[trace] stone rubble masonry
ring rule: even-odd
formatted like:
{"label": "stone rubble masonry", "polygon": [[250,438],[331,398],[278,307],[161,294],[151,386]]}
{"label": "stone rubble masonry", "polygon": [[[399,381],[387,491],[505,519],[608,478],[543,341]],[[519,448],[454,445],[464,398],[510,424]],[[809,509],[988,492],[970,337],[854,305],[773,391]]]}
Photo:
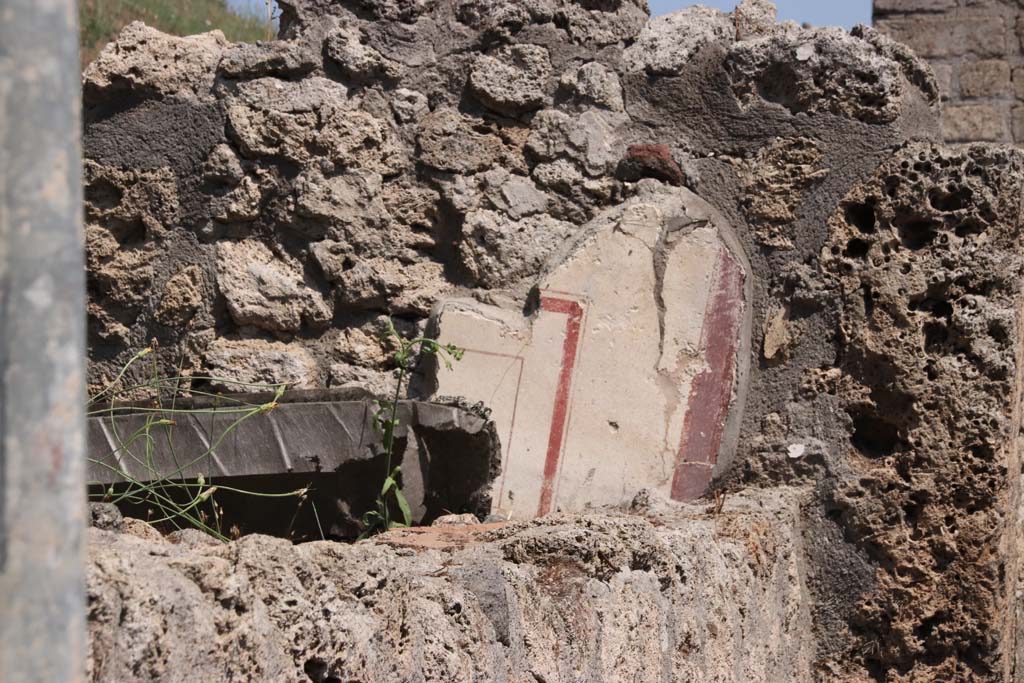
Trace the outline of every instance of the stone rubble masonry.
{"label": "stone rubble masonry", "polygon": [[874,24],[876,29],[907,45],[929,62],[937,77],[942,94],[945,141],[953,143],[978,142],[1010,142],[1024,144],[1024,128],[1021,124],[1020,105],[1024,99],[1024,6],[1014,0],[874,0]]}
{"label": "stone rubble masonry", "polygon": [[812,683],[814,651],[801,565],[800,490],[754,491],[728,500],[719,514],[708,513],[705,505],[667,504],[647,496],[628,514],[611,510],[586,516],[557,515],[533,522],[464,525],[396,531],[356,545],[321,542],[294,545],[286,540],[254,535],[226,544],[192,531],[175,532],[165,539],[141,521],[126,525],[124,533],[90,529],[88,591],[90,609],[88,679],[95,682],[156,681],[171,683],[202,681],[298,683],[425,681],[431,683],[529,681],[600,683],[608,681],[711,681]]}
{"label": "stone rubble masonry", "polygon": [[[867,29],[857,34],[776,24],[771,4],[752,0],[735,17],[702,7],[648,21],[642,0],[614,0],[606,10],[563,0],[553,12],[490,0],[449,0],[405,14],[385,2],[367,15],[342,3],[285,2],[282,41],[233,46],[216,33],[177,39],[133,23],[84,72],[91,386],[101,387],[141,348],[158,341],[163,373],[195,376],[194,388],[221,392],[238,383],[288,383],[299,390],[359,386],[384,393],[392,386],[390,354],[378,340],[390,315],[404,335],[421,333],[437,305],[470,298],[519,315],[539,290],[574,293],[581,317],[574,355],[551,351],[529,373],[549,374],[548,415],[528,422],[504,448],[511,483],[520,464],[537,479],[508,490],[522,493],[520,515],[622,502],[645,485],[688,499],[701,495],[735,456],[747,382],[756,286],[745,235],[754,233],[756,248],[795,246],[786,229],[817,186],[834,195],[891,144],[934,128],[935,83],[904,49]],[[646,259],[617,232],[609,262],[622,273],[605,286],[604,245],[586,247],[584,237],[641,197],[713,193],[717,184],[736,193],[716,199],[719,246],[705,254],[704,229],[689,223],[698,197],[642,228]],[[575,327],[551,294],[535,310]],[[459,393],[490,405],[495,400],[489,387],[460,387]],[[491,407],[499,424],[512,425],[516,400]],[[635,386],[623,363],[614,382],[608,373],[627,357],[639,372]],[[713,180],[723,171],[744,178],[742,190]],[[581,435],[612,432],[597,451]],[[619,449],[623,443],[646,451],[634,461]],[[641,368],[634,346],[658,362]],[[628,395],[636,408],[607,405]],[[471,334],[452,341],[477,349]],[[743,216],[729,215],[742,194]],[[124,378],[143,380],[137,365]]]}

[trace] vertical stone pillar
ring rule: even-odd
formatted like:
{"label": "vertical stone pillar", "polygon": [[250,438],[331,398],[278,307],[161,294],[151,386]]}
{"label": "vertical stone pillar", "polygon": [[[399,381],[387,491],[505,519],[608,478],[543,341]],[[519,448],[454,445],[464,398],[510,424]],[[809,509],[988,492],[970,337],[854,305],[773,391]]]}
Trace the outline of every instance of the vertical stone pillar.
{"label": "vertical stone pillar", "polygon": [[71,0],[0,0],[0,679],[6,683],[57,681],[72,683],[83,680],[85,652],[83,556],[84,511],[84,278],[81,218],[79,72],[75,3]]}

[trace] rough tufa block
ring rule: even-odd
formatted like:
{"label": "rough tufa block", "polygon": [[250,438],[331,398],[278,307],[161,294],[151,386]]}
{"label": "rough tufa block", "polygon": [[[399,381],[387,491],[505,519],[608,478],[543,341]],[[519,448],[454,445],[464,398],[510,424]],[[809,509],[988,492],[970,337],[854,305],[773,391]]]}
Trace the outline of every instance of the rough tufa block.
{"label": "rough tufa block", "polygon": [[[811,580],[811,590],[820,592],[839,579],[860,587],[851,594],[834,593],[818,605],[820,623],[848,623],[850,644],[822,657],[837,664],[853,656],[869,671],[905,672],[906,680],[1007,680],[1016,640],[1014,597],[1019,587],[1020,407],[1024,358],[1024,267],[1021,198],[1024,187],[1024,155],[1010,148],[978,146],[956,150],[909,144],[880,165],[874,174],[847,194],[828,221],[829,231],[815,272],[802,275],[803,285],[781,293],[780,306],[829,319],[834,351],[823,363],[796,349],[790,365],[802,368],[785,414],[762,418],[747,459],[748,477],[778,476],[788,443],[804,445],[795,455],[814,477],[825,508],[819,530],[822,540],[833,522],[842,529],[843,541],[824,542],[808,550],[815,565],[832,568]],[[752,396],[762,392],[756,376]]]}
{"label": "rough tufa block", "polygon": [[[648,502],[631,516],[611,511],[586,516],[557,516],[535,522],[401,530],[358,544],[313,543],[296,546],[282,540],[253,535],[227,545],[184,536],[177,542],[92,530],[89,539],[89,680],[99,683],[139,680],[181,683],[196,681],[423,681],[427,683],[462,681],[679,681],[742,680],[749,683],[811,683],[814,651],[800,565],[799,491],[754,492],[728,500],[719,516],[707,512],[704,505],[677,506]],[[144,652],[160,647],[159,661]]]}

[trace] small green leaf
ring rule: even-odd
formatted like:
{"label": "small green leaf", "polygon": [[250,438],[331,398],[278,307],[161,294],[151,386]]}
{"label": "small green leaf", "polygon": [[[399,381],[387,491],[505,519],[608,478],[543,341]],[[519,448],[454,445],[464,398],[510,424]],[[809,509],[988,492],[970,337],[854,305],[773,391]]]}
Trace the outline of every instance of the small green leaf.
{"label": "small green leaf", "polygon": [[380,493],[382,497],[387,495],[387,494],[393,487],[397,487],[396,481],[390,476],[385,479],[385,480]]}
{"label": "small green leaf", "polygon": [[400,489],[396,488],[395,491],[395,495],[396,501],[401,511],[404,522],[404,526],[410,526],[412,520],[410,507],[404,495]]}

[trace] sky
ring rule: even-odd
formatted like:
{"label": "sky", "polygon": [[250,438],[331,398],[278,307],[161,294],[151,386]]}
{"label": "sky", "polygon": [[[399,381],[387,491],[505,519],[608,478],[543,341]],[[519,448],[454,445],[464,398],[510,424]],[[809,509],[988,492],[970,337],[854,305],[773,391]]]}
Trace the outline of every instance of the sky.
{"label": "sky", "polygon": [[[227,0],[228,6],[237,12],[254,14],[264,18],[266,11],[266,4],[265,0]],[[272,3],[276,9],[276,3],[272,2]]]}
{"label": "sky", "polygon": [[[775,0],[781,20],[789,19],[802,23],[806,22],[817,26],[838,25],[849,28],[858,23],[871,24],[871,0]],[[727,11],[732,11],[739,0],[701,0],[697,2],[686,0],[650,0],[651,13],[655,15],[668,13],[695,4],[701,4],[718,8]],[[228,0],[230,6],[237,10],[250,10],[262,14],[265,10],[265,0]]]}
{"label": "sky", "polygon": [[[859,23],[871,24],[871,0],[775,0],[780,20],[792,20],[802,23],[806,22],[816,26],[837,25],[849,28]],[[687,6],[698,4],[714,7],[727,11],[732,11],[739,0],[701,0],[697,2],[682,0],[650,0],[651,13],[655,15],[668,13]]]}

